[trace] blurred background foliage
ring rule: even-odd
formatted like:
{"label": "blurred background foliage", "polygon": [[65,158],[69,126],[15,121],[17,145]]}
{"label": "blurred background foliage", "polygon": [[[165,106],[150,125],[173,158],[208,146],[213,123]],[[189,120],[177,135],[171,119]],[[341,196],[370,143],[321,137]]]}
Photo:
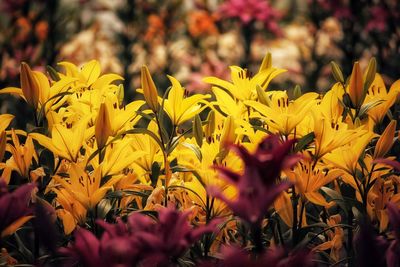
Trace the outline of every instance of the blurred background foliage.
{"label": "blurred background foliage", "polygon": [[[333,83],[329,63],[332,59],[341,65],[345,75],[349,75],[354,61],[359,60],[364,69],[372,56],[376,57],[378,64],[378,72],[383,73],[385,82],[391,85],[400,75],[400,2],[395,0],[306,0],[171,0],[165,1],[145,0],[1,0],[0,5],[0,88],[8,86],[19,86],[19,74],[20,64],[23,60],[35,69],[43,70],[48,65],[56,67],[56,62],[66,60],[78,65],[91,59],[99,60],[104,72],[120,73],[124,78],[125,94],[129,100],[135,97],[134,89],[139,87],[140,68],[144,63],[148,66],[161,91],[169,85],[164,74],[170,74],[179,79],[188,91],[206,92],[210,87],[201,82],[202,77],[211,75],[229,80],[229,65],[242,65],[254,73],[266,52],[272,52],[274,66],[287,69],[287,73],[278,78],[271,89],[292,88],[298,84],[304,91],[326,91]],[[29,114],[18,106],[18,100],[2,95],[0,99],[0,113]]]}

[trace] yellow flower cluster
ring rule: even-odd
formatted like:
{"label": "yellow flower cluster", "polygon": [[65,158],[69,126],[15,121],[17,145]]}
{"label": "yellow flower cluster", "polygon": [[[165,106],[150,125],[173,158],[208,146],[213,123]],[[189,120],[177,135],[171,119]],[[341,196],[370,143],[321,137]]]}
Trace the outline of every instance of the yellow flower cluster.
{"label": "yellow flower cluster", "polygon": [[[387,155],[397,137],[395,120],[390,120],[390,109],[397,100],[400,90],[400,80],[387,89],[372,60],[364,74],[356,62],[347,83],[338,66],[334,64],[333,71],[337,82],[325,94],[307,93],[291,98],[287,91],[270,91],[268,87],[272,79],[286,70],[272,67],[271,56],[267,55],[255,75],[235,65],[231,67],[231,82],[207,76],[204,81],[212,86],[210,94],[195,94],[190,96],[174,77],[168,76],[171,85],[162,98],[146,66],[142,67],[140,92],[145,99],[125,103],[121,77],[115,74],[102,74],[98,61],[90,61],[80,68],[68,62],[61,62],[62,73],[50,68],[50,80],[45,74],[33,71],[24,63],[21,68],[21,88],[10,87],[0,90],[0,94],[7,93],[20,95],[34,110],[37,125],[42,127],[27,133],[21,130],[6,130],[14,117],[8,114],[0,115],[0,177],[8,184],[14,171],[28,181],[40,181],[46,185],[45,193],[55,195],[52,203],[67,235],[78,226],[84,226],[89,212],[100,218],[112,209],[123,215],[135,210],[153,210],[163,206],[172,206],[182,210],[193,210],[189,219],[198,224],[205,223],[209,216],[228,216],[232,214],[222,202],[207,195],[207,186],[219,186],[229,198],[235,198],[236,188],[220,178],[214,166],[223,166],[240,173],[243,169],[243,161],[227,148],[229,144],[241,144],[250,151],[254,151],[261,140],[272,133],[285,140],[294,138],[298,140],[293,150],[302,154],[302,159],[295,167],[282,173],[281,178],[291,180],[295,185],[280,195],[273,208],[288,227],[299,228],[309,225],[310,219],[306,216],[309,206],[323,207],[328,227],[341,222],[341,216],[329,208],[344,205],[342,191],[345,187],[354,190],[354,200],[383,231],[388,225],[387,203],[391,201],[400,206],[399,176],[393,175],[390,167],[374,161]],[[313,249],[330,251],[332,259],[338,260],[344,237],[343,229],[328,232],[327,239]],[[53,155],[52,166],[42,166],[41,155],[46,152]],[[322,218],[313,218],[314,222],[322,221]],[[391,121],[385,128],[385,121]]]}

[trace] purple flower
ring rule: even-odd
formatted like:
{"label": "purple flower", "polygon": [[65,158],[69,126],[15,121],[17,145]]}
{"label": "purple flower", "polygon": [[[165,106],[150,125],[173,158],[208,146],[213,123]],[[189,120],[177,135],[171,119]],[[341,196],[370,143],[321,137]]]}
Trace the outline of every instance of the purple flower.
{"label": "purple flower", "polygon": [[291,140],[281,143],[278,136],[272,135],[262,141],[254,154],[250,154],[243,146],[237,145],[232,146],[245,163],[245,169],[243,175],[241,175],[223,167],[216,167],[220,172],[223,178],[236,185],[239,192],[236,200],[227,199],[217,187],[208,187],[208,192],[212,195],[222,200],[231,208],[233,212],[244,220],[252,224],[256,223],[260,223],[263,217],[266,213],[271,205],[281,192],[287,189],[292,184],[287,181],[280,182],[278,179],[282,170],[291,167],[297,162],[300,157],[299,155],[289,155],[290,151],[295,140]]}
{"label": "purple flower", "polygon": [[215,264],[209,263],[205,263],[202,267],[220,266],[221,267],[239,267],[243,266],[252,267],[262,267],[266,266],[273,267],[293,267],[298,266],[311,267],[316,265],[312,261],[312,254],[306,251],[299,251],[291,253],[287,253],[283,248],[278,248],[270,249],[261,254],[256,257],[248,252],[242,249],[235,247],[225,247],[222,251],[223,257],[223,261]]}
{"label": "purple flower", "polygon": [[386,251],[386,256],[387,266],[390,267],[396,267],[400,266],[400,256],[399,258],[400,252],[400,210],[396,205],[392,203],[388,203],[387,206],[388,211],[389,215],[389,220],[394,233],[395,238],[392,242],[391,240],[389,247]]}
{"label": "purple flower", "polygon": [[219,8],[219,12],[222,17],[229,18],[238,18],[245,26],[253,22],[258,21],[263,22],[268,30],[275,34],[279,34],[279,27],[277,21],[280,16],[277,10],[270,6],[267,0],[226,0]]}
{"label": "purple flower", "polygon": [[94,267],[117,266],[121,267],[126,266],[134,266],[140,263],[142,266],[171,266],[173,261],[184,255],[194,242],[196,242],[203,234],[214,231],[216,222],[193,229],[189,224],[187,220],[188,212],[181,212],[171,209],[166,209],[159,210],[159,218],[157,222],[145,215],[138,213],[130,215],[126,224],[119,220],[114,224],[110,224],[103,222],[97,222],[105,231],[100,239],[97,239],[90,231],[83,229],[78,230],[75,234],[75,242],[71,246],[61,249],[61,253],[70,257],[69,263],[74,260],[79,262],[85,266]]}
{"label": "purple flower", "polygon": [[372,31],[383,32],[387,30],[388,21],[387,23],[387,21],[390,15],[388,11],[388,10],[381,6],[375,6],[370,8],[369,12],[371,17],[368,22],[365,28],[367,32]]}
{"label": "purple flower", "polygon": [[34,184],[26,184],[21,186],[17,189],[11,193],[7,191],[7,186],[3,180],[0,180],[0,237],[2,237],[11,234],[17,230],[21,226],[32,217],[33,211],[29,205],[31,197],[31,192],[35,186]]}

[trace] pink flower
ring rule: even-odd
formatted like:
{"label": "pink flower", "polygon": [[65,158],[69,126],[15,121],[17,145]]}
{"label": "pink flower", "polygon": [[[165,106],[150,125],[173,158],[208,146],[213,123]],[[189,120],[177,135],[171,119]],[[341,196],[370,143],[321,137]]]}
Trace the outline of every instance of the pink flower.
{"label": "pink flower", "polygon": [[268,30],[275,34],[279,34],[279,28],[277,22],[281,15],[265,0],[226,0],[219,8],[219,13],[222,17],[229,18],[238,18],[245,26],[253,22],[258,21],[263,22]]}
{"label": "pink flower", "polygon": [[239,192],[236,200],[231,200],[225,197],[221,191],[215,187],[208,187],[208,192],[212,195],[222,200],[230,207],[233,212],[244,220],[252,224],[256,224],[260,223],[269,208],[282,191],[286,190],[291,184],[289,181],[278,181],[281,171],[294,165],[299,159],[300,155],[289,155],[290,151],[295,140],[291,140],[281,143],[278,136],[272,135],[262,141],[254,154],[250,154],[243,146],[237,145],[233,145],[232,147],[245,163],[245,169],[243,175],[241,175],[223,167],[216,167],[220,172],[223,178],[236,185]]}
{"label": "pink flower", "polygon": [[19,187],[14,191],[10,193],[7,189],[7,186],[3,180],[0,180],[0,237],[11,233],[12,229],[17,228],[32,217],[33,213],[32,209],[29,205],[31,198],[31,193],[35,186],[34,184],[26,184]]}
{"label": "pink flower", "polygon": [[216,221],[204,226],[193,228],[189,225],[187,218],[190,212],[180,212],[176,210],[167,208],[159,211],[158,220],[157,222],[145,215],[139,213],[135,213],[129,216],[126,224],[119,219],[115,225],[100,221],[98,223],[105,231],[99,240],[90,231],[83,229],[78,230],[75,234],[75,241],[71,246],[61,249],[61,253],[70,257],[69,261],[77,261],[85,266],[93,267],[118,266],[135,266],[140,263],[144,266],[171,266],[174,261],[183,256],[190,247],[204,234],[215,231]]}

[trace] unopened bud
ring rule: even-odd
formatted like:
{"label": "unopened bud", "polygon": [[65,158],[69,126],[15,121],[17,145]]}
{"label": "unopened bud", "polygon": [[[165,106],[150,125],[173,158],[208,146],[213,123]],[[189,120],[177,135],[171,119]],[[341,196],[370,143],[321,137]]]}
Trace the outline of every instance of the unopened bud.
{"label": "unopened bud", "polygon": [[141,71],[141,84],[143,91],[145,100],[148,105],[153,112],[157,112],[159,108],[158,98],[158,94],[157,89],[148,69],[146,66],[142,66]]}

